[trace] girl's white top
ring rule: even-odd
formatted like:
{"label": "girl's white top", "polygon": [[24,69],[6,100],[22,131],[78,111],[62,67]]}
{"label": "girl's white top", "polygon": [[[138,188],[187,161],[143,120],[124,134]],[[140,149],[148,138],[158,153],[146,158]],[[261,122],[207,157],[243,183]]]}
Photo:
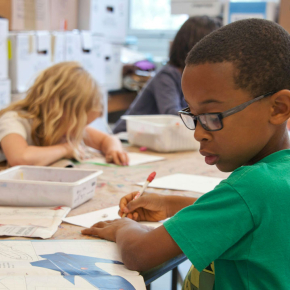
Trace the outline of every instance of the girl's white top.
{"label": "girl's white top", "polygon": [[7,159],[6,158],[2,150],[1,146],[1,142],[4,137],[10,134],[15,133],[13,134],[18,134],[24,138],[27,141],[28,145],[35,145],[32,139],[31,134],[31,123],[29,119],[24,118],[20,117],[16,111],[10,111],[3,114],[0,118],[0,162],[1,162]]}

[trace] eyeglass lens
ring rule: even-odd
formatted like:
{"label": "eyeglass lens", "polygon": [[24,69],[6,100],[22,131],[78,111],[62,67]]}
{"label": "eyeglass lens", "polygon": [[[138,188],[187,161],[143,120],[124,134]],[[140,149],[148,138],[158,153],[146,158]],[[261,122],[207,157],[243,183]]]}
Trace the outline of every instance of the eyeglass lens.
{"label": "eyeglass lens", "polygon": [[197,122],[193,117],[188,115],[182,114],[181,117],[183,121],[187,128],[192,129],[190,130],[194,130],[196,126],[196,122]]}
{"label": "eyeglass lens", "polygon": [[[199,115],[199,120],[202,126],[205,130],[210,130],[208,131],[214,130],[218,130],[222,128],[222,124],[218,114],[207,114],[203,115]],[[197,121],[193,117],[188,115],[182,114],[181,116],[183,121],[188,128],[192,130],[194,130],[196,127],[196,123]]]}
{"label": "eyeglass lens", "polygon": [[204,129],[209,130],[218,130],[222,128],[222,124],[218,114],[204,114],[206,115],[201,115],[200,114],[199,119]]}

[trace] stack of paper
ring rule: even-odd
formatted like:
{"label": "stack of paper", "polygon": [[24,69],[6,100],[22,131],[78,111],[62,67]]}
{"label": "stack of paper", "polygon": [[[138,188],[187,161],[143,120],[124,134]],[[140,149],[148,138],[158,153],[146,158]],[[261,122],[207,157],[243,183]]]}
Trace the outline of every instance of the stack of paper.
{"label": "stack of paper", "polygon": [[68,207],[60,207],[48,208],[44,207],[40,208],[34,207],[0,207],[0,236],[12,236],[33,237],[37,237],[45,239],[50,237],[57,231],[58,227],[61,223],[63,218],[68,214],[71,209]]}

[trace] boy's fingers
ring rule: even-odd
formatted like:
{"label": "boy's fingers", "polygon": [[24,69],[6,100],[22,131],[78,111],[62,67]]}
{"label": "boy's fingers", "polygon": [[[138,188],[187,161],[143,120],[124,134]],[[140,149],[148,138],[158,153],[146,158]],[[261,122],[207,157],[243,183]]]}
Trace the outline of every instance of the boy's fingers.
{"label": "boy's fingers", "polygon": [[82,232],[81,230],[82,234],[86,235],[90,235],[99,236],[100,229],[95,227],[93,227],[91,228],[82,230]]}
{"label": "boy's fingers", "polygon": [[141,197],[131,201],[126,205],[126,207],[129,211],[130,212],[131,212],[139,208],[143,208],[144,207],[145,209],[146,203],[147,205],[146,198],[144,201],[144,197]]}
{"label": "boy's fingers", "polygon": [[125,195],[127,196],[122,197],[119,203],[120,210],[125,213],[128,213],[127,204],[134,199],[134,198],[137,193],[138,192],[134,192],[132,193]]}

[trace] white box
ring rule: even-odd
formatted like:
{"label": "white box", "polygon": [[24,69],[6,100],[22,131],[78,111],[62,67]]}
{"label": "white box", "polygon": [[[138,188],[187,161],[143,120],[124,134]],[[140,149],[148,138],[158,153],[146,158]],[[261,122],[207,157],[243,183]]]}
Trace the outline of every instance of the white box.
{"label": "white box", "polygon": [[105,133],[112,133],[111,132],[111,131],[109,132],[108,121],[108,95],[107,88],[104,86],[99,86],[99,90],[101,94],[103,102],[103,113],[102,117],[98,118],[88,125],[91,127],[97,130],[99,130]]}
{"label": "white box", "polygon": [[0,110],[8,106],[11,102],[11,83],[9,79],[5,79],[7,80],[0,80]]}
{"label": "white box", "polygon": [[50,167],[32,166],[18,166],[0,172],[0,185],[1,189],[0,204],[6,206],[66,206],[74,208],[95,196],[97,176],[103,172],[101,171]]}
{"label": "white box", "polygon": [[105,61],[105,84],[108,90],[108,91],[113,90],[118,90],[122,88],[122,68],[123,66],[121,60],[121,51],[122,45],[109,43],[105,43],[104,45]]}
{"label": "white box", "polygon": [[26,93],[11,93],[11,103],[16,102],[20,100],[22,100],[26,97]]}
{"label": "white box", "polygon": [[217,16],[221,13],[222,9],[222,4],[220,0],[171,0],[171,14],[187,14],[191,16],[201,16],[206,15],[214,17]]}
{"label": "white box", "polygon": [[3,79],[7,79],[8,77],[8,44],[8,20],[3,18],[0,18],[0,65],[0,80]]}
{"label": "white box", "polygon": [[105,67],[104,44],[104,38],[97,36],[93,36],[90,31],[81,31],[81,41],[82,45],[81,56],[81,62],[83,66],[94,78],[99,85],[103,86],[105,83]]}
{"label": "white box", "polygon": [[225,3],[224,10],[224,14],[223,21],[224,25],[231,23],[235,21],[250,18],[254,18],[265,19],[269,20],[274,21],[275,19],[277,8],[277,1],[259,1],[261,2],[253,1],[241,1],[229,2],[229,1]]}
{"label": "white box", "polygon": [[126,119],[128,138],[130,144],[142,147],[146,147],[149,149],[160,152],[171,152],[193,150],[199,150],[199,143],[194,139],[192,131],[187,129],[180,118],[178,116],[170,115],[143,115],[133,116],[127,115],[129,116],[122,116],[121,119]]}
{"label": "white box", "polygon": [[11,57],[9,61],[9,76],[11,80],[11,86],[12,92],[25,92],[28,88],[33,82],[35,76],[35,72],[36,50],[35,48],[36,44],[36,38],[34,32],[25,32],[21,33],[10,33],[9,37],[11,42]]}
{"label": "white box", "polygon": [[17,93],[21,93],[26,91],[33,83],[38,74],[44,69],[45,69],[51,65],[51,38],[49,33],[45,31],[38,31],[36,32],[28,32],[10,33],[9,37],[11,42],[11,58],[9,61],[9,76],[11,80],[12,92]]}
{"label": "white box", "polygon": [[35,77],[43,70],[51,66],[52,65],[51,48],[51,36],[49,32],[47,31],[36,31],[36,58],[35,65],[34,69],[35,69],[34,73]]}
{"label": "white box", "polygon": [[97,34],[102,35],[109,41],[116,43],[124,43],[126,38],[128,21],[128,0],[80,0],[79,3],[79,21],[78,25],[79,29],[84,30],[89,30],[93,33]]}
{"label": "white box", "polygon": [[81,50],[82,52],[81,38],[80,33],[77,31],[74,31],[70,32],[65,32],[65,61],[76,61],[81,62]]}
{"label": "white box", "polygon": [[65,61],[65,33],[61,32],[52,32],[51,35],[51,60],[52,64],[57,64],[57,63]]}

